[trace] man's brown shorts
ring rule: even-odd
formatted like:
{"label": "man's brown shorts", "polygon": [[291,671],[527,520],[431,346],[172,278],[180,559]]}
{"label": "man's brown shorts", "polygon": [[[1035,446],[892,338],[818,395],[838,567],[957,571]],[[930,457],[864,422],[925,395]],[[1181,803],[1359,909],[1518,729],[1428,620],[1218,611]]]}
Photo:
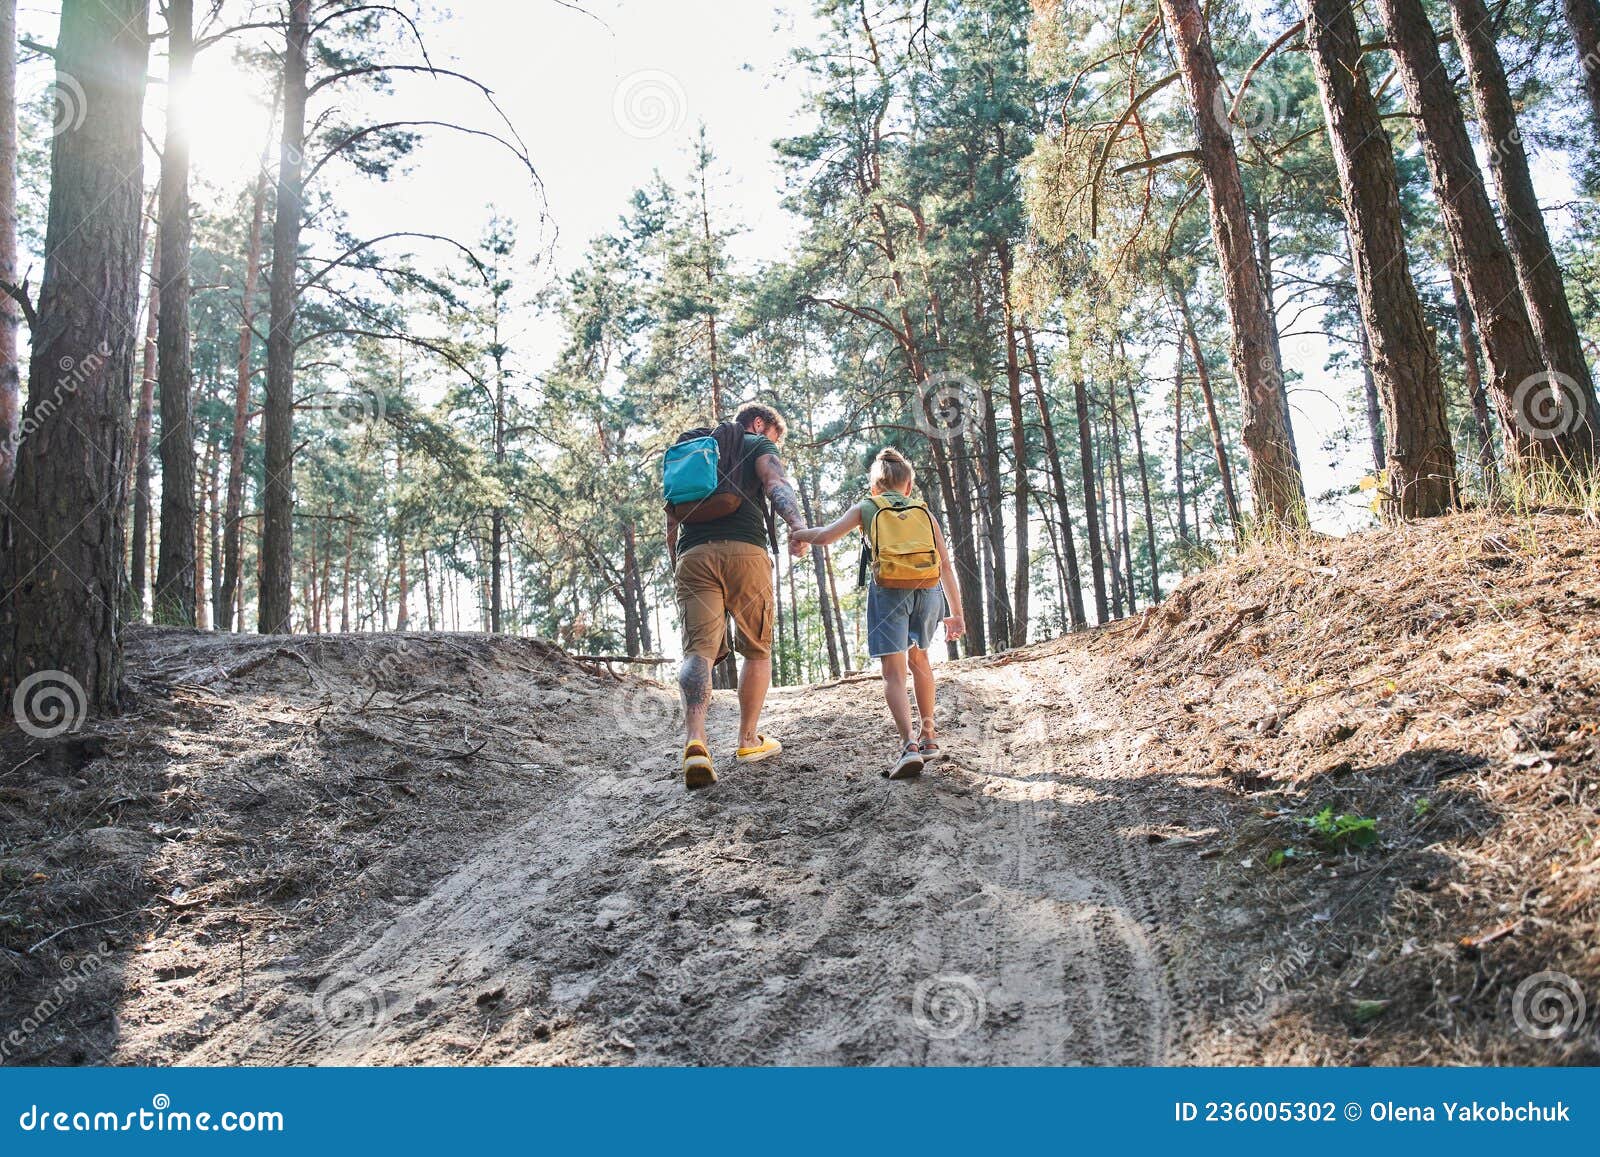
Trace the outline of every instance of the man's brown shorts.
{"label": "man's brown shorts", "polygon": [[713,663],[722,652],[726,617],[731,614],[735,625],[735,649],[748,660],[770,658],[774,617],[774,595],[770,556],[760,546],[736,541],[718,541],[700,544],[679,556],[675,574],[675,591],[682,628],[682,650],[685,655],[700,655]]}

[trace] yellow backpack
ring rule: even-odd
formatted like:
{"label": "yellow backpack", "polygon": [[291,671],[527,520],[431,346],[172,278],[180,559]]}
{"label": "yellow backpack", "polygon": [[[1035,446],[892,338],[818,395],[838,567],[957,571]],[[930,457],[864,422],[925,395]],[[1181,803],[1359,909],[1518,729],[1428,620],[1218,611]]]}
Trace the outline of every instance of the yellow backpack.
{"label": "yellow backpack", "polygon": [[879,586],[888,589],[931,589],[940,585],[941,573],[932,517],[925,502],[897,494],[872,495],[862,503],[863,527],[872,562],[873,576]]}

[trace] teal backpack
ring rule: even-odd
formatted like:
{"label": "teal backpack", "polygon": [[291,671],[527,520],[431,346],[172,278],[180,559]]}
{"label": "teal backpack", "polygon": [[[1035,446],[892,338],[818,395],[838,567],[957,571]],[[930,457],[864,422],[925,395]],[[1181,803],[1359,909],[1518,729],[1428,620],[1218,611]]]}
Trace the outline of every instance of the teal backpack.
{"label": "teal backpack", "polygon": [[745,499],[738,475],[744,465],[743,449],[745,432],[739,425],[729,422],[713,428],[702,427],[687,431],[667,450],[663,460],[662,486],[667,510],[676,521],[683,523],[703,522],[725,517],[735,512]]}

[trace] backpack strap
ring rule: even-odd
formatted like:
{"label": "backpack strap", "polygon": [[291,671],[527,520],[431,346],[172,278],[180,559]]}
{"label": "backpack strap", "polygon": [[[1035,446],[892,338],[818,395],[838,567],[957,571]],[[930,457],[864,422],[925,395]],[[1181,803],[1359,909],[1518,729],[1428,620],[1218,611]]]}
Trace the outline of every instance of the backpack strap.
{"label": "backpack strap", "polygon": [[887,496],[877,495],[869,495],[859,503],[863,541],[859,565],[858,580],[858,589],[866,586],[869,567],[874,554],[872,543],[872,533],[878,512],[892,505],[891,501]]}
{"label": "backpack strap", "polygon": [[722,473],[721,483],[744,501],[765,508],[765,494],[758,489],[753,493],[745,482],[745,470],[754,461],[746,450],[747,432],[735,422],[725,422],[718,425],[712,433],[718,444],[719,462]]}

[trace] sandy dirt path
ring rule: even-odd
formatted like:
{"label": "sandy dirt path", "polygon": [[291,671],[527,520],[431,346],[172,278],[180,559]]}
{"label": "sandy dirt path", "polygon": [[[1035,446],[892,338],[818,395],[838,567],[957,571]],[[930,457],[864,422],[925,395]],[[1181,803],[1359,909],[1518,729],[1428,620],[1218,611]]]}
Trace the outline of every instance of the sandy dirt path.
{"label": "sandy dirt path", "polygon": [[[347,939],[321,960],[293,960],[264,974],[274,991],[181,1058],[186,1063],[343,1063],[1142,1064],[1184,1059],[1184,1003],[1172,980],[1167,936],[1191,890],[1170,856],[1158,865],[1145,831],[1182,807],[1180,787],[1140,772],[1131,735],[1096,705],[1081,651],[1004,664],[966,663],[943,671],[941,713],[947,758],[918,780],[890,783],[878,771],[893,746],[876,679],[773,693],[767,721],[788,747],[780,760],[741,769],[722,758],[720,783],[691,797],[678,784],[674,757],[658,742],[633,766],[595,761],[613,730],[658,732],[676,713],[668,690],[640,684],[589,705],[593,731],[572,743],[582,760],[546,804],[519,818],[410,904],[349,922]],[[733,697],[718,693],[712,734],[733,733]]]}

